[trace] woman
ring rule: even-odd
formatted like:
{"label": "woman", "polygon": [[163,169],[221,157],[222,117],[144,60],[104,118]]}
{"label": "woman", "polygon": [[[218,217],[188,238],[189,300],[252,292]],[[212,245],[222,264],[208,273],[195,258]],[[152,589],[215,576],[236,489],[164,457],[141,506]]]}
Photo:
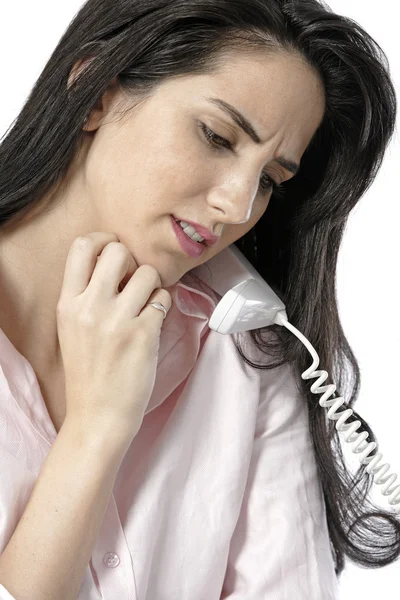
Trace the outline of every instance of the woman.
{"label": "woman", "polygon": [[[1,489],[5,518],[1,535],[0,580],[4,597],[200,599],[287,597],[334,599],[346,556],[363,566],[376,568],[393,562],[399,557],[399,521],[364,498],[371,479],[362,468],[355,479],[345,466],[337,431],[300,375],[311,364],[308,352],[292,334],[277,325],[242,337],[254,344],[245,355],[232,339],[205,328],[218,299],[194,270],[233,243],[237,245],[283,300],[290,320],[315,346],[322,365],[352,407],[359,388],[359,368],[340,325],[335,295],[336,261],[347,216],[374,179],[394,130],[396,102],[383,51],[363,29],[314,0],[225,0],[160,2],[89,0],[79,11],[53,53],[21,113],[0,146],[1,353],[4,390]],[[213,245],[193,245],[192,256],[175,232],[193,220],[215,236]],[[369,426],[354,412],[371,439],[375,439]],[[379,529],[370,517],[380,517]],[[348,367],[355,381],[349,386]]]}

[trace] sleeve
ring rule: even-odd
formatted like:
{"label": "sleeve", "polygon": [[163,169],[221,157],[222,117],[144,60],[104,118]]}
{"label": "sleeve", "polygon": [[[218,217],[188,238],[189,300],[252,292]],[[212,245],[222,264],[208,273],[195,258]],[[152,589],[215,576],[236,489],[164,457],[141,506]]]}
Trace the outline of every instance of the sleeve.
{"label": "sleeve", "polygon": [[6,589],[3,585],[0,584],[0,600],[16,600]]}
{"label": "sleeve", "polygon": [[240,513],[230,545],[226,572],[220,600],[338,600],[338,585],[327,526],[325,503],[317,471],[308,424],[308,413],[307,404],[297,387],[293,365],[284,365],[278,371],[260,370],[260,398],[252,453],[247,482]]}

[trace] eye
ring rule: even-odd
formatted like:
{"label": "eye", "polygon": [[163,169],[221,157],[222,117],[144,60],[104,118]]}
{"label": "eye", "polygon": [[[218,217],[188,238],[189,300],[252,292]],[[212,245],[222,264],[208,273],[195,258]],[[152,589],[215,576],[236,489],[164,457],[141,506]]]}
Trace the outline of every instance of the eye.
{"label": "eye", "polygon": [[[224,149],[233,150],[232,143],[218,135],[207,127],[204,123],[200,123],[199,126],[202,130],[207,143],[215,150],[220,151]],[[263,176],[260,180],[260,186],[264,193],[265,194],[272,190],[273,196],[279,199],[283,197],[284,193],[283,185],[275,182],[268,174],[264,172]]]}

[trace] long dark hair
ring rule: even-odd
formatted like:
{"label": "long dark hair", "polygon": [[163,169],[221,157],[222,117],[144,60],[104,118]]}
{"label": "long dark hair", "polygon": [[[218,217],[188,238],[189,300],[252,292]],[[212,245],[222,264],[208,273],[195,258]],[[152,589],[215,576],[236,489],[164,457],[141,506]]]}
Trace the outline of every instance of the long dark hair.
{"label": "long dark hair", "polygon": [[[303,156],[298,174],[284,185],[284,199],[271,198],[267,211],[251,231],[235,243],[284,301],[289,319],[310,341],[319,354],[321,367],[329,373],[341,396],[347,399],[342,408],[353,407],[360,388],[360,369],[339,321],[335,284],[337,256],[349,213],[374,181],[395,128],[396,96],[389,74],[387,57],[376,41],[351,19],[336,14],[324,3],[314,0],[88,0],[75,16],[54,51],[19,114],[0,144],[0,230],[19,221],[62,181],[82,141],[84,122],[115,76],[128,96],[146,99],[162,81],[178,75],[212,73],[227,50],[299,52],[319,74],[326,91],[326,115]],[[339,577],[345,566],[345,555],[363,567],[378,568],[394,562],[400,554],[400,522],[393,513],[376,508],[367,497],[373,481],[362,465],[355,475],[346,467],[336,426],[317,403],[321,397],[310,392],[310,383],[299,379],[299,386],[308,404],[310,432],[323,491],[336,573]],[[243,359],[254,368],[272,369],[290,361],[298,374],[310,367],[310,355],[301,342],[286,329],[277,325],[247,333],[263,354],[276,357],[277,362],[261,365],[251,362],[237,345]],[[85,56],[92,59],[68,88],[67,84],[74,63]],[[372,442],[376,440],[370,426],[355,412],[348,422],[358,419]]]}

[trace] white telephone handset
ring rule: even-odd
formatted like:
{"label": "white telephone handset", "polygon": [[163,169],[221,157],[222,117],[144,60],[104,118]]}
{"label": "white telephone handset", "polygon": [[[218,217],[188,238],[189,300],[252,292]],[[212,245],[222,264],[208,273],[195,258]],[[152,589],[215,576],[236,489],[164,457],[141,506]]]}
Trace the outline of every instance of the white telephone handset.
{"label": "white telephone handset", "polygon": [[[226,251],[221,252],[205,263],[211,270],[211,280],[207,283],[217,292],[223,296],[210,318],[209,327],[217,332],[225,334],[251,330],[274,324],[278,311],[287,319],[284,304],[236,246],[232,245],[227,250],[232,253],[229,263],[226,259]],[[213,276],[214,272],[218,276]]]}
{"label": "white telephone handset", "polygon": [[312,365],[302,373],[302,379],[318,378],[311,387],[311,392],[323,394],[319,401],[320,406],[328,408],[328,418],[338,421],[336,429],[344,434],[345,441],[352,444],[352,452],[359,455],[360,464],[368,464],[366,471],[374,475],[374,484],[383,485],[381,492],[385,496],[389,496],[389,504],[395,506],[394,512],[400,514],[400,486],[390,487],[397,479],[397,475],[393,473],[384,477],[391,465],[379,464],[383,455],[378,452],[373,456],[368,456],[376,447],[375,443],[365,441],[368,436],[368,432],[356,432],[362,423],[357,420],[350,424],[346,424],[346,420],[354,413],[350,408],[339,413],[337,411],[344,402],[343,396],[327,400],[337,390],[334,384],[322,386],[329,374],[324,370],[318,370],[319,356],[309,341],[288,320],[284,304],[246,258],[235,245],[232,245],[192,271],[201,273],[201,278],[222,297],[212,314],[209,323],[210,329],[223,334],[242,332],[277,324],[288,328],[307,347],[313,359]]}

